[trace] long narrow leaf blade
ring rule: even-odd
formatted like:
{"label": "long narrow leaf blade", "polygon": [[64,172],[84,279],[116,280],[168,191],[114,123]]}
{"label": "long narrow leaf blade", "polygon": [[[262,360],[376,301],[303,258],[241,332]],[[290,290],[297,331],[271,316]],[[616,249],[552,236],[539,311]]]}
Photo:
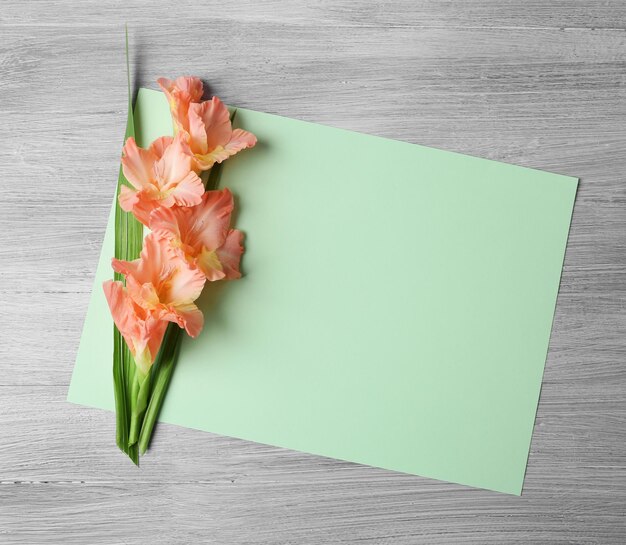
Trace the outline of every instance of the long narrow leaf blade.
{"label": "long narrow leaf blade", "polygon": [[[113,371],[116,413],[116,442],[120,449],[129,455],[133,462],[138,464],[138,450],[136,446],[128,448],[128,440],[130,417],[130,400],[131,388],[134,377],[135,364],[131,353],[118,329],[114,327],[114,342]],[[119,259],[130,260],[138,258],[141,251],[143,239],[143,226],[130,214],[121,209],[116,198],[115,209],[115,257]],[[135,137],[135,131],[133,114],[128,43],[128,31],[126,28],[126,54],[128,93],[128,110],[125,140],[130,136]],[[120,165],[117,188],[117,196],[122,185],[130,185]],[[122,274],[114,273],[115,280],[124,281]]]}
{"label": "long narrow leaf blade", "polygon": [[143,455],[148,448],[156,421],[164,400],[177,361],[182,339],[182,331],[177,324],[169,324],[160,350],[155,362],[152,372],[152,390],[144,418],[138,442],[140,453]]}

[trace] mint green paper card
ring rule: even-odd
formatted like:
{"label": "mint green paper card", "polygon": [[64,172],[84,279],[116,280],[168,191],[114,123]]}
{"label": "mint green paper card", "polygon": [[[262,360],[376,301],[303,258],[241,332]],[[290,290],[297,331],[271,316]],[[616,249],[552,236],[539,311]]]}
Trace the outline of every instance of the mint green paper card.
{"label": "mint green paper card", "polygon": [[[235,192],[239,212],[235,225],[247,233],[242,280],[208,285],[199,301],[207,324],[197,340],[186,338],[161,416],[165,422],[335,458],[513,494],[521,493],[577,185],[577,179],[246,110],[238,109],[236,124],[258,135],[259,145],[226,161],[220,183]],[[112,324],[100,284],[112,276],[110,265],[114,244],[113,213],[108,225],[68,397],[71,402],[113,410],[112,365]],[[136,106],[138,141],[144,146],[172,129],[167,103],[162,93],[141,89]]]}

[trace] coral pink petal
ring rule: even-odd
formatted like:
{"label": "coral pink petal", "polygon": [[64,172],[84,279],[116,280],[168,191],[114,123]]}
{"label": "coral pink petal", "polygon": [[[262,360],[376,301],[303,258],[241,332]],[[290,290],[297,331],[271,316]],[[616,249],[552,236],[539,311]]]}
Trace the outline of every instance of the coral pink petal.
{"label": "coral pink petal", "polygon": [[178,269],[170,278],[167,292],[160,294],[161,302],[165,304],[177,306],[186,304],[193,301],[198,298],[205,284],[205,276],[200,270],[190,268],[186,263],[181,262]]}
{"label": "coral pink petal", "polygon": [[212,100],[190,105],[190,112],[196,112],[202,120],[204,125],[207,138],[207,148],[209,151],[219,146],[225,146],[230,138],[232,131],[229,112],[227,108],[218,97],[213,97]]}
{"label": "coral pink petal", "polygon": [[150,216],[149,228],[157,236],[163,238],[167,238],[180,245],[182,235],[179,223],[186,223],[179,220],[179,216],[184,215],[188,215],[192,213],[191,209],[183,208],[170,208],[160,207],[152,212]]}
{"label": "coral pink petal", "polygon": [[215,251],[210,251],[205,249],[197,256],[196,263],[197,266],[203,273],[208,281],[215,281],[224,279],[226,275],[223,269],[223,267]]}
{"label": "coral pink petal", "polygon": [[232,133],[230,138],[224,146],[220,145],[216,147],[204,154],[195,153],[194,157],[196,170],[208,170],[216,163],[220,163],[244,149],[253,147],[257,141],[256,137],[252,133],[239,129],[235,129]]}
{"label": "coral pink petal", "polygon": [[203,171],[208,170],[216,163],[221,163],[225,160],[229,158],[230,156],[226,149],[220,146],[221,147],[216,148],[207,154],[194,156],[194,166],[195,170],[199,171]]}
{"label": "coral pink petal", "polygon": [[166,95],[170,108],[175,129],[177,130],[188,131],[188,112],[190,104],[200,101],[203,93],[203,86],[200,79],[193,77],[181,77],[173,81],[165,78],[161,78],[157,81]]}
{"label": "coral pink petal", "polygon": [[127,179],[136,189],[140,190],[152,182],[153,176],[153,168],[155,157],[152,152],[138,147],[133,137],[129,137],[126,142],[123,149],[123,156],[121,160],[124,175]]}
{"label": "coral pink petal", "polygon": [[198,205],[201,201],[205,190],[201,179],[191,170],[184,178],[177,183],[171,194],[175,204],[188,207]]}
{"label": "coral pink petal", "polygon": [[183,76],[176,79],[175,82],[176,86],[180,89],[181,93],[192,102],[197,102],[201,100],[204,90],[202,81],[196,77],[187,77]]}
{"label": "coral pink petal", "polygon": [[168,263],[168,255],[167,242],[155,236],[153,232],[144,238],[144,244],[139,259],[131,261],[126,261],[112,258],[112,267],[114,271],[123,274],[127,276],[127,284],[134,282],[139,286],[147,283],[151,283],[156,286],[159,283],[163,269]]}
{"label": "coral pink petal", "polygon": [[243,240],[244,236],[242,232],[237,230],[232,230],[228,233],[224,245],[216,251],[218,257],[221,263],[227,279],[236,279],[241,277],[240,266],[240,261],[244,250],[243,245]]}
{"label": "coral pink petal", "polygon": [[197,307],[195,304],[191,303],[187,305],[182,305],[162,314],[162,318],[172,322],[177,323],[180,327],[185,329],[189,335],[193,338],[197,337],[202,330],[204,321],[202,312]]}
{"label": "coral pink petal", "polygon": [[152,232],[144,238],[144,245],[139,258],[136,262],[138,265],[134,276],[139,284],[151,283],[156,286],[160,284],[165,269],[172,268],[174,264],[171,263],[169,246],[167,241],[158,237]]}
{"label": "coral pink petal", "polygon": [[122,282],[109,280],[103,283],[103,288],[105,295],[108,304],[115,324],[127,341],[132,351],[133,349],[132,342],[129,343],[127,336],[130,332],[132,328],[132,304]]}
{"label": "coral pink petal", "polygon": [[155,287],[152,283],[146,283],[142,284],[137,281],[134,276],[128,275],[126,278],[126,286],[128,293],[133,301],[138,305],[146,310],[155,310],[160,303],[158,294]]}
{"label": "coral pink petal", "polygon": [[188,334],[193,338],[197,337],[201,331],[203,327],[204,321],[202,312],[194,305],[195,308],[186,310],[183,309],[179,309],[179,313],[180,313],[184,322],[184,327]]}
{"label": "coral pink petal", "polygon": [[162,157],[158,161],[155,166],[155,172],[161,186],[162,187],[177,183],[187,175],[192,169],[192,164],[191,153],[186,142],[186,137],[184,133],[179,132],[171,144],[165,150]]}
{"label": "coral pink petal", "polygon": [[174,86],[174,81],[167,78],[158,78],[157,81],[158,84],[169,99],[169,97]]}
{"label": "coral pink petal", "polygon": [[164,136],[158,138],[153,141],[148,149],[155,156],[155,160],[159,160],[164,155],[165,151],[172,143],[174,139],[170,136]]}
{"label": "coral pink petal", "polygon": [[155,360],[161,346],[168,323],[167,321],[161,320],[151,316],[146,322],[147,345],[153,362]]}
{"label": "coral pink petal", "polygon": [[173,81],[166,78],[159,78],[157,81],[162,90],[168,95],[177,94],[181,99],[185,99],[189,102],[198,102],[201,98],[203,94],[203,82],[197,77],[182,76]]}
{"label": "coral pink petal", "polygon": [[211,155],[196,155],[194,158],[194,168],[197,172],[204,171],[211,169],[216,162],[215,158]]}
{"label": "coral pink petal", "polygon": [[256,137],[250,132],[239,129],[235,129],[232,133],[231,137],[228,143],[226,144],[225,149],[228,153],[231,156],[244,149],[253,147],[257,141]]}
{"label": "coral pink petal", "polygon": [[111,263],[112,269],[116,272],[120,274],[127,275],[132,275],[136,274],[139,266],[138,260],[130,261],[121,260],[116,258],[112,258]]}
{"label": "coral pink petal", "polygon": [[119,204],[122,209],[127,212],[131,212],[138,202],[137,192],[125,185],[120,186],[120,193],[118,197]]}
{"label": "coral pink petal", "polygon": [[[159,201],[154,199],[149,191],[143,190],[136,193],[135,194],[134,202],[131,211],[138,221],[147,226],[149,225],[149,219],[152,211],[159,207]],[[126,210],[122,204],[122,193],[120,193],[120,206]]]}
{"label": "coral pink petal", "polygon": [[182,241],[192,245],[200,245],[210,251],[214,251],[223,244],[227,234],[232,212],[234,207],[233,196],[229,189],[208,191],[203,195],[201,204],[194,208],[192,216],[189,219],[190,223],[188,232],[192,241]]}
{"label": "coral pink petal", "polygon": [[203,155],[208,152],[207,135],[205,125],[200,113],[201,105],[197,105],[197,107],[190,108],[188,115],[189,146],[194,155]]}

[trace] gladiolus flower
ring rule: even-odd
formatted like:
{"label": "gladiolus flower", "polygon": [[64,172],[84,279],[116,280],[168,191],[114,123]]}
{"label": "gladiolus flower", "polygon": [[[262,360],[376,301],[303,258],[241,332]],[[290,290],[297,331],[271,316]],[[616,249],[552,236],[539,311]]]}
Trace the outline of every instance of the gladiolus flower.
{"label": "gladiolus flower", "polygon": [[170,207],[174,205],[191,206],[199,203],[204,190],[203,182],[193,170],[193,163],[184,133],[180,133],[173,139],[169,137],[162,137],[155,140],[148,149],[139,148],[132,137],[128,138],[123,149],[122,163],[124,175],[136,190],[124,185],[120,189],[119,202],[122,209],[135,215],[143,224],[148,225],[150,212],[160,207]]}
{"label": "gladiolus flower", "polygon": [[162,208],[152,213],[150,227],[155,234],[170,242],[172,248],[193,267],[199,268],[209,281],[240,278],[239,264],[243,250],[242,242],[244,234],[239,231],[229,229],[231,214],[234,206],[232,193],[227,189],[206,192],[203,196],[200,204],[193,207],[177,207],[169,209]]}
{"label": "gladiolus flower", "polygon": [[161,345],[168,322],[160,319],[157,313],[146,309],[137,304],[131,297],[122,282],[109,280],[103,283],[103,288],[114,321],[118,329],[123,336],[129,348],[142,375],[146,375],[154,361]]}
{"label": "gladiolus flower", "polygon": [[159,78],[157,82],[167,97],[174,123],[174,127],[175,131],[181,130],[188,131],[181,123],[187,119],[188,109],[190,104],[200,102],[203,94],[203,83],[199,78],[193,77],[180,77],[173,81],[166,78]]}
{"label": "gladiolus flower", "polygon": [[229,157],[244,149],[253,147],[256,143],[256,137],[251,133],[238,128],[233,130],[227,107],[216,97],[200,103],[200,98],[202,94],[202,82],[196,78],[179,78],[173,81],[161,77],[158,82],[168,99],[176,132],[183,131],[189,135],[188,141],[194,160],[194,169],[198,172],[208,170],[216,163],[220,163]]}
{"label": "gladiolus flower", "polygon": [[256,143],[256,137],[250,132],[240,129],[232,129],[229,112],[225,105],[216,96],[211,100],[196,104],[190,104],[188,112],[188,119],[189,145],[194,157],[196,170],[201,171],[210,169],[216,163],[220,163],[229,157],[244,149],[253,147]]}
{"label": "gladiolus flower", "polygon": [[205,282],[205,277],[200,270],[191,268],[186,261],[173,251],[167,241],[151,233],[144,240],[144,245],[139,259],[130,262],[112,258],[112,266],[115,271],[126,276],[126,287],[129,295],[134,303],[160,319],[176,323],[192,337],[196,337],[203,328],[203,314],[193,302],[199,297]]}

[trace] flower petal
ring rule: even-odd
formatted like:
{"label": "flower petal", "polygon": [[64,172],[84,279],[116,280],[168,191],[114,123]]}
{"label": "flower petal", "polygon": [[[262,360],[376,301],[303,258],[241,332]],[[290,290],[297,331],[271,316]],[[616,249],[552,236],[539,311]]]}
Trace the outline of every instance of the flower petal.
{"label": "flower petal", "polygon": [[147,150],[138,147],[133,137],[129,137],[126,142],[123,148],[123,155],[121,161],[124,175],[131,184],[137,189],[141,189],[152,183],[154,176],[154,172],[153,168],[156,158],[154,154],[151,150]]}
{"label": "flower petal", "polygon": [[219,146],[225,146],[231,138],[232,130],[230,119],[230,114],[227,108],[218,97],[214,96],[210,101],[205,101],[198,104],[191,104],[189,108],[190,113],[196,113],[201,118],[204,125],[207,141],[207,147],[209,151]]}
{"label": "flower petal", "polygon": [[133,274],[136,272],[138,265],[137,260],[132,261],[128,261],[122,260],[116,258],[112,258],[111,263],[112,269],[116,272],[120,274],[127,275]]}
{"label": "flower petal", "polygon": [[147,338],[147,346],[149,351],[151,362],[154,362],[161,346],[168,323],[166,321],[159,319],[155,316],[150,315],[148,319],[145,323],[145,335]]}
{"label": "flower petal", "polygon": [[148,149],[154,154],[155,160],[159,160],[164,155],[165,151],[173,142],[174,138],[170,136],[163,136],[158,138],[153,141]]}
{"label": "flower petal", "polygon": [[132,209],[132,212],[136,219],[146,226],[149,226],[149,222],[150,214],[161,206],[162,201],[154,198],[152,191],[143,190],[136,193],[137,200]]}
{"label": "flower petal", "polygon": [[173,141],[164,151],[162,156],[156,163],[154,168],[157,181],[160,188],[165,189],[185,178],[189,172],[193,170],[192,163],[191,152],[187,143],[185,133],[180,132]]}
{"label": "flower petal", "polygon": [[194,155],[199,155],[206,154],[208,150],[207,143],[207,136],[204,123],[199,111],[200,104],[197,108],[191,108],[187,115],[187,120],[188,122],[186,126],[189,136],[189,142],[190,149]]}
{"label": "flower petal", "polygon": [[167,312],[162,314],[162,317],[167,320],[178,324],[180,327],[185,329],[189,335],[193,338],[197,337],[202,330],[204,321],[202,313],[195,304],[189,302],[188,304],[180,305],[173,309]]}
{"label": "flower petal", "polygon": [[167,97],[171,112],[175,131],[188,131],[188,110],[191,103],[199,102],[203,93],[203,84],[198,78],[192,77],[180,77],[173,81],[165,78],[161,78],[157,80]]}
{"label": "flower petal", "polygon": [[228,279],[236,279],[241,277],[241,273],[239,269],[241,257],[244,251],[243,244],[243,240],[244,236],[242,232],[238,230],[230,230],[224,244],[216,252],[218,258],[222,265],[225,276]]}
{"label": "flower petal", "polygon": [[129,187],[125,185],[121,185],[119,194],[118,199],[120,206],[124,211],[128,212],[132,212],[133,208],[138,202],[138,198],[137,193],[139,192],[133,190]]}
{"label": "flower petal", "polygon": [[134,303],[144,309],[149,311],[156,310],[160,303],[159,296],[156,289],[152,283],[146,283],[142,284],[138,282],[132,275],[128,275],[126,279],[126,287],[129,294]]}
{"label": "flower petal", "polygon": [[204,249],[196,259],[196,264],[203,273],[207,280],[212,281],[222,280],[226,276],[223,270],[223,266],[218,257],[216,251]]}
{"label": "flower petal", "polygon": [[244,149],[253,147],[257,142],[256,136],[249,132],[241,129],[235,129],[232,133],[231,137],[225,148],[226,152],[231,156]]}
{"label": "flower petal", "polygon": [[152,212],[150,216],[149,227],[152,232],[159,237],[169,239],[174,243],[173,246],[179,246],[182,242],[181,225],[186,225],[186,222],[179,216],[189,216],[192,212],[191,208],[181,207],[170,208],[160,207]]}
{"label": "flower petal", "polygon": [[175,203],[180,206],[186,206],[188,207],[197,205],[202,201],[202,196],[205,191],[204,185],[202,181],[195,172],[191,171],[184,178],[177,183],[176,187],[172,190],[171,195]]}
{"label": "flower petal", "polygon": [[[113,258],[111,262],[114,271],[127,276],[127,282],[134,281],[140,286],[146,283],[151,283],[156,286],[160,283],[163,270],[168,262],[168,254],[167,242],[151,233],[144,238],[144,244],[139,258],[132,261],[126,261]],[[128,277],[133,277],[132,280]]]}
{"label": "flower petal", "polygon": [[203,155],[199,154],[194,155],[194,169],[197,171],[202,171],[209,170],[216,163],[221,163],[230,157],[230,156],[224,147],[218,145],[218,147]]}
{"label": "flower petal", "polygon": [[126,186],[121,186],[118,198],[119,203],[122,210],[132,213],[136,219],[145,225],[149,227],[149,219],[152,211],[159,207],[160,201],[153,198],[150,190],[133,191],[132,189]]}
{"label": "flower petal", "polygon": [[124,338],[133,356],[135,353],[135,346],[133,340],[133,328],[135,317],[132,302],[122,282],[109,280],[103,283],[103,288],[105,295],[114,323]]}
{"label": "flower petal", "polygon": [[217,250],[224,242],[227,234],[232,212],[234,207],[234,202],[232,194],[228,188],[208,191],[202,196],[202,201],[198,206],[193,208],[193,215],[189,218],[190,224],[188,234],[189,241],[183,239],[184,243],[196,246],[200,245],[210,251]]}
{"label": "flower petal", "polygon": [[186,100],[189,102],[197,102],[202,98],[203,90],[203,83],[198,77],[182,76],[173,81],[166,78],[159,78],[157,81],[159,85],[169,99],[171,95],[176,95],[176,98],[180,100]]}
{"label": "flower petal", "polygon": [[176,255],[172,255],[172,265],[176,268],[168,278],[167,287],[159,291],[159,298],[162,304],[176,306],[183,305],[196,300],[202,291],[205,283],[205,275],[199,270],[191,267],[183,260]]}

